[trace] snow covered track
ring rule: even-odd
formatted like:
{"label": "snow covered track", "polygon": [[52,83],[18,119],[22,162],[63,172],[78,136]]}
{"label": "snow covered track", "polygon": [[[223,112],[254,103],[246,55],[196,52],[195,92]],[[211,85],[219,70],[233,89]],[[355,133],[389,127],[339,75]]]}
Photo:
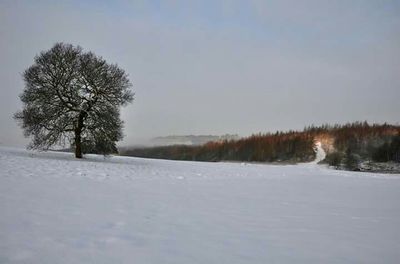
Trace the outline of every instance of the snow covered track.
{"label": "snow covered track", "polygon": [[0,148],[0,263],[206,263],[398,263],[400,258],[400,175],[389,175],[329,170],[322,166],[292,165],[283,166],[228,163],[203,163],[168,161],[118,157],[104,159],[100,156],[90,155],[85,160],[75,160],[71,154],[50,152],[40,153],[14,149]]}
{"label": "snow covered track", "polygon": [[315,161],[314,159],[313,163],[316,164],[321,161],[325,159],[326,155],[326,154],[323,148],[322,149],[322,145],[321,142],[317,142],[315,146],[315,150],[316,156]]}

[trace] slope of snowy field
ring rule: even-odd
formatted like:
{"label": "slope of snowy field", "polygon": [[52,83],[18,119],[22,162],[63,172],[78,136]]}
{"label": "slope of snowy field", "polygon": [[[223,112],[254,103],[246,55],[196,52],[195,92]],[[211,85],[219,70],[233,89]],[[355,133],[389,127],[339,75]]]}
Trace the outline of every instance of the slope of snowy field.
{"label": "slope of snowy field", "polygon": [[0,263],[169,263],[173,264],[212,263],[400,263],[400,175],[390,175],[337,171],[313,164],[279,166],[258,164],[181,162],[120,157],[105,158],[89,154],[84,160],[75,160],[71,154],[50,152],[43,153],[0,147]]}

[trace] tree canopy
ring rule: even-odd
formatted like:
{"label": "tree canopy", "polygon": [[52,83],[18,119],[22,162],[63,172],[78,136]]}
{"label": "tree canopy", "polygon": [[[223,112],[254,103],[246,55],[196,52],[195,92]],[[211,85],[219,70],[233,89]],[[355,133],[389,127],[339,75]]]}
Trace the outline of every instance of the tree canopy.
{"label": "tree canopy", "polygon": [[24,108],[13,116],[19,121],[26,137],[34,137],[29,147],[37,149],[47,149],[53,145],[69,143],[75,147],[75,157],[81,158],[83,152],[93,152],[105,154],[116,152],[116,142],[123,138],[122,129],[123,123],[120,118],[120,106],[125,105],[133,100],[133,94],[130,89],[132,85],[129,80],[127,74],[115,64],[109,64],[102,58],[91,52],[84,52],[81,47],[63,43],[57,43],[50,50],[42,52],[34,58],[34,64],[23,73],[25,87],[20,97]]}

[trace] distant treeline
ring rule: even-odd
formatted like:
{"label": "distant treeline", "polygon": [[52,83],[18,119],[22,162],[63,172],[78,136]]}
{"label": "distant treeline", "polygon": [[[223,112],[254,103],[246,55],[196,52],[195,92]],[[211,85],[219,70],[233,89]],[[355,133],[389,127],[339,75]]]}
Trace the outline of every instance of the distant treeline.
{"label": "distant treeline", "polygon": [[[125,150],[122,155],[150,158],[181,160],[206,161],[237,161],[260,162],[303,162],[312,161],[315,157],[314,149],[316,140],[321,140],[328,151],[327,161],[332,165],[338,166],[347,163],[356,163],[363,159],[373,159],[377,161],[399,161],[400,154],[399,149],[400,127],[387,124],[375,124],[371,125],[366,122],[355,122],[344,125],[327,125],[306,127],[303,131],[294,131],[259,134],[237,140],[227,140],[216,142],[210,142],[200,146],[187,146],[181,145],[145,148],[140,148]],[[332,147],[323,141],[329,142],[330,138]]]}
{"label": "distant treeline", "polygon": [[325,160],[329,164],[338,168],[343,168],[353,170],[358,170],[361,162],[363,161],[384,162],[400,162],[400,126],[398,126],[387,124],[378,124],[370,125],[366,122],[356,122],[340,126],[329,126],[321,128],[311,128],[310,130],[315,131],[317,135],[327,133],[334,139],[334,150],[329,152]]}
{"label": "distant treeline", "polygon": [[305,161],[312,160],[315,156],[313,149],[314,144],[313,137],[308,133],[290,131],[292,132],[278,132],[274,134],[261,134],[238,140],[226,140],[218,142],[210,142],[200,146],[191,146],[181,145],[156,147],[127,150],[120,154],[139,157],[166,159],[181,160],[208,161],[255,161],[259,162],[286,161]]}

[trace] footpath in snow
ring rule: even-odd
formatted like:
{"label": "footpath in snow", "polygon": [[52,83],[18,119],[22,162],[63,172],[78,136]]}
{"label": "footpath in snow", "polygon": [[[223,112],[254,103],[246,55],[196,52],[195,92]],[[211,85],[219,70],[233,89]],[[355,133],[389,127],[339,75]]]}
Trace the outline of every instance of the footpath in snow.
{"label": "footpath in snow", "polygon": [[[75,160],[70,153],[36,152],[0,147],[0,263],[179,263],[369,263],[400,263],[400,175],[391,175],[329,170],[323,166],[306,164],[285,166],[254,164],[187,162],[118,157],[105,158],[91,154],[82,160]],[[317,158],[324,154],[317,148]]]}
{"label": "footpath in snow", "polygon": [[314,161],[311,163],[316,164],[321,161],[325,159],[326,155],[326,154],[323,148],[322,149],[322,145],[321,142],[316,142],[315,149],[316,157]]}

